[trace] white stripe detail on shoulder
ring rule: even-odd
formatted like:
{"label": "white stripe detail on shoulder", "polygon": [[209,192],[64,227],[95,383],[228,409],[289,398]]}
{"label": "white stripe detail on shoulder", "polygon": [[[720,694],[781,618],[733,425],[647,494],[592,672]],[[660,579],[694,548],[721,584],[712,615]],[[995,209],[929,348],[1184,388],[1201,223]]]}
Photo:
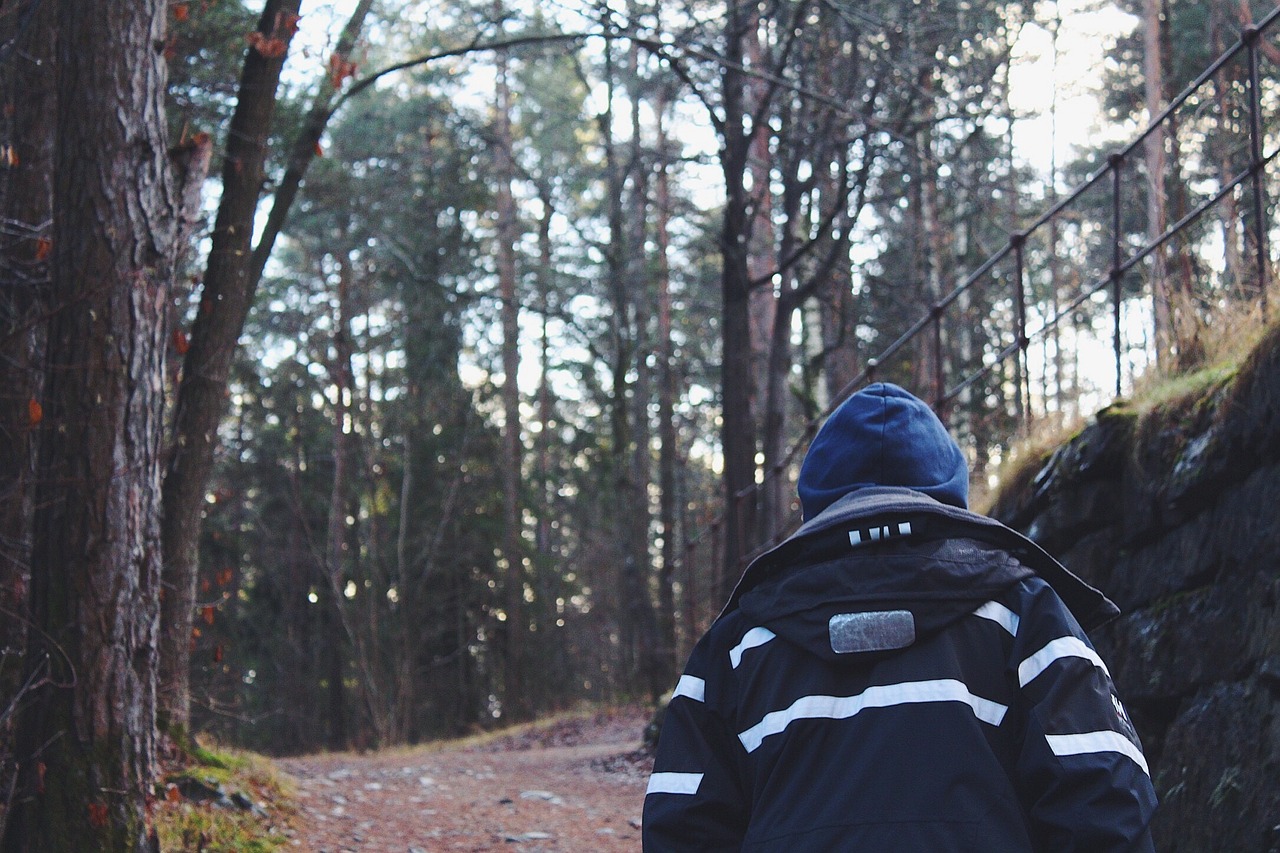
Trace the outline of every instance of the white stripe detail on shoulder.
{"label": "white stripe detail on shoulder", "polygon": [[704,777],[703,773],[657,772],[651,774],[645,795],[657,793],[688,795],[696,794]]}
{"label": "white stripe detail on shoulder", "polygon": [[1006,630],[1011,636],[1016,637],[1020,621],[1019,616],[1007,607],[995,601],[989,601],[973,612],[973,615],[996,623]]}
{"label": "white stripe detail on shoulder", "polygon": [[699,702],[705,702],[705,679],[685,674],[680,678],[672,696],[672,700],[680,696],[684,696]]}
{"label": "white stripe detail on shoulder", "polygon": [[1110,674],[1105,664],[1095,651],[1079,638],[1072,636],[1066,636],[1051,641],[1040,650],[1020,663],[1018,670],[1020,687],[1025,687],[1055,662],[1064,658],[1073,657],[1085,659],[1110,677]]}
{"label": "white stripe detail on shoulder", "polygon": [[739,643],[729,651],[729,655],[732,667],[736,669],[740,665],[743,654],[748,650],[765,644],[775,638],[776,634],[767,628],[761,626],[753,628],[746,632]]}
{"label": "white stripe detail on shoulder", "polygon": [[913,531],[909,522],[902,522],[894,525],[875,527],[865,530],[851,530],[848,535],[851,546],[855,547],[872,543],[895,537],[910,536]]}
{"label": "white stripe detail on shoulder", "polygon": [[1046,735],[1046,740],[1052,752],[1060,757],[1107,752],[1119,753],[1130,758],[1149,776],[1149,769],[1144,756],[1139,747],[1121,733],[1109,730],[1084,733],[1060,735]]}
{"label": "white stripe detail on shoulder", "polygon": [[940,679],[869,687],[860,694],[845,697],[818,695],[801,697],[786,709],[769,713],[758,723],[740,734],[739,738],[748,752],[754,752],[768,736],[783,732],[792,722],[805,719],[848,719],[869,708],[882,708],[908,704],[958,702],[968,705],[979,720],[998,727],[1007,711],[1007,706],[973,695],[962,681],[951,679]]}

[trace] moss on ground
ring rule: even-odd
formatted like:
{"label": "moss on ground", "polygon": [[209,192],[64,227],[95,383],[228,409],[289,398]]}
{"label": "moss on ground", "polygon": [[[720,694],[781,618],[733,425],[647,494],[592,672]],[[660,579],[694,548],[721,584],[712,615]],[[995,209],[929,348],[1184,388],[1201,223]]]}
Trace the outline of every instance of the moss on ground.
{"label": "moss on ground", "polygon": [[248,753],[208,749],[197,745],[179,758],[165,775],[158,794],[155,822],[162,850],[198,850],[210,853],[269,853],[285,848],[289,842],[288,830],[296,814],[292,801],[292,791],[267,759]]}

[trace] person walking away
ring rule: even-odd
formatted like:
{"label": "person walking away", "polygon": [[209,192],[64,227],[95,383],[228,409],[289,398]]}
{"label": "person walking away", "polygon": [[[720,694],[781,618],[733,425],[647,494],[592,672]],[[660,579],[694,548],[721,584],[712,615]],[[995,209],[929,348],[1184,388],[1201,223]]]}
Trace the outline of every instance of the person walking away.
{"label": "person walking away", "polygon": [[642,829],[644,851],[911,851],[1102,853],[1153,850],[1148,827],[1157,803],[1142,747],[1106,668],[1084,633],[1119,614],[1115,605],[1019,533],[967,509],[968,471],[963,454],[929,406],[894,384],[879,383],[850,396],[821,427],[802,464],[798,487],[805,522],[794,535],[750,564],[719,618],[697,644],[667,706],[644,806]]}

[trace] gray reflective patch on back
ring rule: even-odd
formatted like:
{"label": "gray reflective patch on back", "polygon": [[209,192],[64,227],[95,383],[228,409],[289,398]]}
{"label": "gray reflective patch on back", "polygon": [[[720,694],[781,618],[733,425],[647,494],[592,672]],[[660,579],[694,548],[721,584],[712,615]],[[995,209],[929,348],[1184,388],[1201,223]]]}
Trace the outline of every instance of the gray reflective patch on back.
{"label": "gray reflective patch on back", "polygon": [[831,649],[838,654],[843,654],[900,649],[911,645],[915,639],[914,616],[908,610],[893,610],[838,614],[828,620]]}

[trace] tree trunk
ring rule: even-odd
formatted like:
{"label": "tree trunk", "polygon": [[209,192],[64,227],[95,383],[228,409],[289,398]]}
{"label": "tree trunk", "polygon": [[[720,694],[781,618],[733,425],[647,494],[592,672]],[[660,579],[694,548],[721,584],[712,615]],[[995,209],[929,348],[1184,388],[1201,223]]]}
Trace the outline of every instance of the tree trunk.
{"label": "tree trunk", "polygon": [[[795,268],[780,273],[782,283],[773,301],[773,320],[769,332],[763,405],[762,449],[764,469],[759,516],[762,544],[777,542],[788,521],[790,483],[785,474],[783,462],[786,452],[786,432],[790,373],[792,366],[791,324],[794,313],[804,300],[797,288]],[[797,234],[806,224],[799,222],[804,190],[798,171],[799,158],[794,156],[779,157],[782,187],[780,238],[775,262],[779,269],[798,247]],[[814,151],[814,171],[820,171],[820,152]]]}
{"label": "tree trunk", "polygon": [[[258,281],[249,274],[254,217],[263,184],[267,141],[276,104],[276,91],[287,48],[301,0],[267,0],[258,29],[260,43],[246,53],[236,108],[228,131],[220,200],[199,306],[183,367],[174,414],[173,434],[164,478],[162,538],[165,559],[160,660],[160,714],[162,722],[175,731],[186,731],[190,718],[189,667],[198,564],[199,537],[205,490],[212,469],[218,426],[226,407],[226,390],[232,360]],[[262,49],[274,39],[280,48]]]}
{"label": "tree trunk", "polygon": [[[1212,79],[1211,84],[1219,124],[1217,130],[1207,137],[1219,184],[1224,185],[1234,176],[1240,163],[1232,161],[1240,150],[1247,150],[1238,125],[1233,119],[1238,111],[1231,97],[1234,84],[1247,85],[1245,81],[1231,79],[1239,74],[1232,75],[1225,69]],[[1242,232],[1244,224],[1235,192],[1225,194],[1219,206],[1217,215],[1221,223],[1226,286],[1242,294],[1246,292],[1247,283],[1254,277],[1248,266]],[[1222,24],[1215,20],[1211,27],[1212,55],[1220,55],[1223,51]],[[1240,12],[1242,16],[1248,15],[1248,2],[1242,2]]]}
{"label": "tree trunk", "polygon": [[[676,478],[679,451],[674,410],[678,379],[673,355],[669,220],[671,211],[667,136],[664,123],[669,107],[666,89],[660,91],[656,107],[658,161],[654,210],[658,293],[657,342],[659,461],[659,526],[661,538],[661,559],[658,577],[660,658],[669,680],[680,670],[676,633],[675,577],[677,521]],[[685,596],[691,595],[691,590],[685,589]]]}
{"label": "tree trunk", "polygon": [[58,4],[57,109],[51,256],[53,315],[49,325],[44,421],[33,526],[31,613],[34,625],[28,652],[28,673],[43,680],[32,704],[22,710],[17,740],[20,779],[3,840],[5,851],[145,851],[157,846],[148,811],[154,772],[158,606],[160,587],[159,496],[167,306],[173,265],[174,197],[166,151],[164,113],[165,67],[156,45],[164,42],[166,5],[157,1],[123,5],[105,0],[65,0]]}
{"label": "tree trunk", "polygon": [[[504,416],[502,442],[503,526],[503,557],[506,563],[504,589],[505,630],[503,712],[509,719],[520,720],[530,716],[524,689],[525,643],[524,594],[525,581],[520,492],[523,459],[519,386],[519,306],[517,288],[516,245],[519,224],[512,188],[515,176],[512,147],[511,112],[512,106],[506,53],[497,53],[494,156],[495,163],[497,230],[495,250],[501,305],[503,383],[502,398]],[[501,20],[501,7],[499,3],[497,20]]]}
{"label": "tree trunk", "polygon": [[775,321],[771,330],[764,412],[763,440],[764,478],[759,520],[763,531],[763,545],[779,541],[789,520],[790,494],[790,482],[785,470],[787,409],[790,397],[789,381],[793,360],[791,340],[791,321],[799,302],[791,289],[785,289],[775,303]]}
{"label": "tree trunk", "polygon": [[743,560],[755,545],[756,527],[756,434],[752,413],[751,280],[748,262],[751,215],[746,179],[753,133],[748,133],[745,103],[746,76],[741,70],[750,17],[742,4],[734,2],[727,9],[724,62],[721,73],[723,123],[720,161],[727,197],[721,221],[720,243],[722,258],[721,288],[722,334],[721,390],[723,475],[726,521],[719,594],[727,600],[743,569]]}
{"label": "tree trunk", "polygon": [[[773,155],[770,150],[771,135],[766,127],[753,131],[748,147],[748,166],[751,182],[750,202],[752,213],[751,238],[748,242],[748,271],[753,285],[749,298],[752,363],[751,383],[749,387],[752,423],[759,425],[768,421],[767,398],[772,366],[772,344],[779,310],[777,290],[770,279],[776,266],[775,230],[773,226],[775,201],[772,190]],[[751,15],[745,42],[748,65],[753,68],[769,68],[770,58],[766,56],[757,15]],[[766,114],[763,109],[770,99],[769,84],[759,76],[753,75],[746,80],[746,108],[752,115],[753,123]],[[768,540],[772,533],[768,528],[771,516],[767,506],[760,512],[765,528],[751,545]],[[771,482],[765,477],[766,492]],[[767,504],[768,498],[762,495],[761,500]]]}
{"label": "tree trunk", "polygon": [[820,313],[824,377],[825,404],[830,405],[859,374],[859,353],[857,339],[855,335],[857,318],[854,313],[853,282],[850,265],[835,268],[829,277],[823,296],[826,309]]}
{"label": "tree trunk", "polygon": [[659,660],[659,632],[650,589],[653,573],[650,546],[652,513],[650,499],[652,476],[652,425],[648,410],[653,397],[653,372],[649,361],[652,314],[646,252],[648,219],[651,208],[648,159],[642,147],[641,103],[645,96],[639,76],[639,46],[632,42],[628,56],[628,99],[631,105],[629,150],[627,156],[630,174],[631,200],[628,206],[627,234],[625,238],[624,292],[631,318],[632,361],[635,378],[630,397],[631,438],[628,507],[625,522],[628,528],[628,554],[638,568],[639,591],[629,601],[637,631],[637,658],[641,685],[655,702],[668,688],[666,668]]}
{"label": "tree trunk", "polygon": [[[924,301],[930,306],[938,304],[942,296],[943,237],[938,215],[938,167],[933,138],[937,112],[935,96],[935,73],[931,68],[922,73],[921,88],[922,110],[920,129],[916,135],[919,195],[918,219],[920,230],[919,259]],[[944,346],[935,346],[936,338],[931,334],[919,336],[918,368],[915,381],[922,397],[926,388],[931,403],[939,401],[945,392]]]}
{"label": "tree trunk", "polygon": [[[1056,207],[1058,200],[1059,169],[1057,155],[1059,98],[1058,91],[1058,67],[1062,55],[1059,37],[1062,24],[1061,8],[1055,5],[1050,28],[1053,73],[1051,99],[1049,108],[1050,130],[1049,146],[1050,160],[1046,201],[1050,208]],[[1042,391],[1047,411],[1052,398],[1060,424],[1065,423],[1064,407],[1068,404],[1065,385],[1066,379],[1064,352],[1063,323],[1059,322],[1054,324],[1043,346],[1047,349],[1052,346],[1051,363],[1047,352],[1042,377]],[[1048,221],[1048,283],[1051,308],[1050,317],[1058,317],[1061,312],[1063,287],[1062,268],[1059,258],[1060,222],[1057,216]],[[1052,367],[1053,382],[1048,381]],[[1006,80],[1010,73],[1006,70]]]}
{"label": "tree trunk", "polygon": [[[537,186],[542,209],[538,224],[539,261],[536,276],[538,292],[538,309],[541,316],[539,351],[539,382],[537,392],[538,430],[535,441],[538,504],[536,514],[535,543],[538,559],[536,565],[539,598],[539,631],[551,630],[556,621],[556,557],[554,513],[555,496],[559,487],[552,473],[552,437],[555,415],[555,399],[550,377],[555,356],[550,331],[551,291],[554,266],[552,230],[555,206],[551,181],[545,177]],[[554,686],[549,680],[540,678],[534,698],[537,707],[548,707],[555,698]],[[540,633],[540,655],[537,666],[553,665],[546,647],[547,642],[545,634]]]}
{"label": "tree trunk", "polygon": [[327,525],[325,578],[332,612],[326,615],[329,629],[323,639],[328,682],[328,732],[330,749],[341,750],[349,745],[344,684],[345,662],[345,636],[350,632],[343,609],[345,581],[348,576],[348,522],[353,435],[351,424],[354,388],[352,364],[353,347],[349,328],[350,270],[346,259],[340,259],[333,345],[333,361],[330,367],[330,379],[334,392],[333,452],[334,472]]}
{"label": "tree trunk", "polygon": [[[1180,370],[1189,370],[1201,364],[1205,355],[1200,322],[1195,303],[1194,250],[1189,248],[1187,235],[1184,231],[1176,240],[1168,274],[1170,279],[1168,286],[1171,296],[1173,333],[1177,346],[1177,363]],[[1184,176],[1178,113],[1175,109],[1168,120],[1166,137],[1169,141],[1168,174],[1166,180],[1168,210],[1164,217],[1165,223],[1182,221],[1190,211],[1191,203],[1187,193],[1189,183]],[[1169,5],[1168,0],[1162,0],[1162,13],[1160,31],[1161,56],[1171,56],[1173,52]],[[1166,77],[1163,84],[1163,102],[1169,103],[1178,93],[1171,91],[1172,82]],[[1215,38],[1218,31],[1217,24],[1210,24]],[[1215,46],[1215,56],[1223,51]],[[1221,82],[1223,78],[1217,77],[1214,82]],[[1228,77],[1232,73],[1224,68]]]}
{"label": "tree trunk", "polygon": [[[1143,0],[1143,59],[1144,91],[1148,122],[1153,121],[1162,112],[1164,68],[1161,53],[1160,22],[1161,0]],[[1173,310],[1169,279],[1167,275],[1164,246],[1151,253],[1150,277],[1154,309],[1154,333],[1156,344],[1157,365],[1166,366],[1172,363],[1176,344],[1173,332]],[[1161,126],[1147,137],[1144,146],[1148,185],[1147,206],[1147,230],[1149,239],[1154,239],[1165,231],[1165,128]]]}

